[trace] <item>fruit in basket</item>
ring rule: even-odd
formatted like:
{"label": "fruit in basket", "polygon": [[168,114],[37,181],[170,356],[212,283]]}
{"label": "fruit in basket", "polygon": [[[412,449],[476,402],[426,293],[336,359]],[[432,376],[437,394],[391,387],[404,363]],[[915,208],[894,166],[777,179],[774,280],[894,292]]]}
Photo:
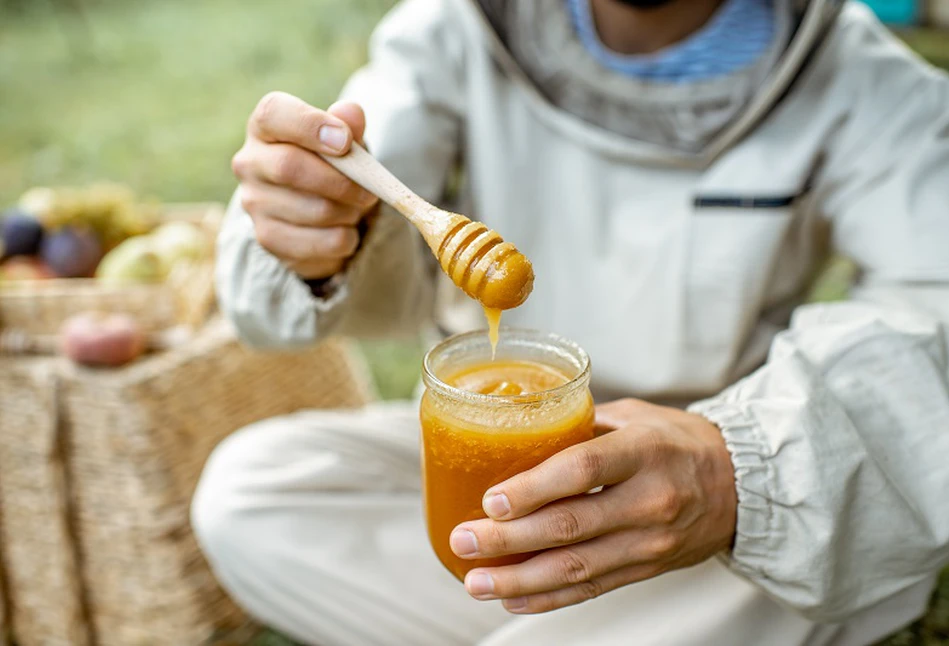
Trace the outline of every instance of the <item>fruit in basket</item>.
{"label": "fruit in basket", "polygon": [[54,188],[40,187],[28,190],[20,199],[20,207],[36,216],[47,230],[54,230],[66,226],[91,228],[95,231],[104,249],[110,249],[129,237],[149,233],[157,223],[158,208],[154,205],[140,202],[130,188],[117,184],[101,183],[82,188]]}
{"label": "fruit in basket", "polygon": [[130,237],[147,233],[153,229],[156,223],[154,209],[139,203],[133,191],[128,187],[116,184],[96,184],[85,189],[80,195],[78,210],[82,217],[97,231],[107,247],[112,247]]}
{"label": "fruit in basket", "polygon": [[17,256],[4,261],[0,266],[0,281],[42,280],[54,278],[55,274],[43,263],[39,259],[29,256]]}
{"label": "fruit in basket", "polygon": [[29,190],[21,196],[19,203],[19,208],[31,214],[39,220],[42,224],[47,225],[52,223],[48,221],[55,204],[56,194],[53,189],[46,187],[36,187]]}
{"label": "fruit in basket", "polygon": [[167,274],[178,260],[189,260],[200,261],[208,258],[210,254],[210,241],[202,229],[191,223],[183,221],[172,221],[160,226],[149,235],[153,249],[162,261]]}
{"label": "fruit in basket", "polygon": [[122,314],[106,314],[91,312],[73,316],[64,323],[60,331],[61,349],[64,355],[79,364],[91,366],[116,367],[127,364],[142,355],[146,349],[147,339],[141,327],[133,317]]}
{"label": "fruit in basket", "polygon": [[100,242],[94,232],[90,228],[64,227],[49,234],[44,239],[40,248],[40,258],[60,277],[66,278],[87,277],[92,276],[102,257],[102,250]]}
{"label": "fruit in basket", "polygon": [[126,240],[113,249],[101,260],[95,276],[103,282],[112,284],[156,282],[162,280],[165,275],[163,263],[152,247],[152,242],[149,236],[137,236]]}
{"label": "fruit in basket", "polygon": [[0,220],[0,258],[22,255],[35,255],[39,249],[43,236],[43,229],[41,224],[34,216],[21,209],[14,208],[5,212]]}

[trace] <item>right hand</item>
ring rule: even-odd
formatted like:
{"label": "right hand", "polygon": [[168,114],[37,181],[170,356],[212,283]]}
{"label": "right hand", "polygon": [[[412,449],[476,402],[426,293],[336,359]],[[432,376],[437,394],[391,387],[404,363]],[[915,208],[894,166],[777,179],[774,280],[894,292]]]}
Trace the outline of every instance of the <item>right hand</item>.
{"label": "right hand", "polygon": [[361,142],[366,121],[362,109],[354,103],[338,103],[322,111],[289,94],[274,92],[262,98],[249,119],[245,143],[232,160],[233,171],[240,180],[241,205],[252,218],[258,243],[304,279],[326,278],[340,271],[348,258],[354,254],[360,243],[359,222],[377,203],[377,198],[344,176],[316,154],[341,155],[347,153],[353,141]]}

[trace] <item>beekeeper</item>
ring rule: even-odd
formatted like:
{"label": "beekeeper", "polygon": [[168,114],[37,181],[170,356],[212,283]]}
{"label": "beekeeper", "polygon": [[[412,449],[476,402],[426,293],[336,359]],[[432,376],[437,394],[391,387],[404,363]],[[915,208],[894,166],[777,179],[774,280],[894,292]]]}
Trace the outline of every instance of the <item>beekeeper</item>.
{"label": "beekeeper", "polygon": [[[380,24],[371,42],[371,62],[348,82],[341,101],[325,112],[287,94],[271,93],[255,109],[233,168],[241,181],[219,241],[218,283],[222,307],[248,344],[265,347],[307,345],[333,334],[410,335],[435,324],[444,332],[483,326],[480,310],[440,277],[416,230],[377,202],[314,154],[340,154],[362,136],[374,155],[425,199],[442,200],[462,168],[457,210],[482,220],[520,248],[534,263],[537,287],[525,305],[504,315],[507,324],[553,331],[579,342],[592,356],[599,419],[616,431],[558,455],[486,493],[486,519],[462,524],[451,536],[452,550],[465,557],[548,550],[519,566],[472,570],[462,586],[438,563],[426,539],[421,510],[416,405],[392,402],[356,412],[305,412],[256,424],[226,440],[210,459],[192,505],[196,533],[222,585],[255,617],[306,644],[333,645],[868,645],[923,614],[936,575],[949,556],[949,80],[908,51],[862,5],[831,0],[406,0]],[[851,258],[861,271],[849,302],[800,306],[815,270],[832,252]],[[599,485],[610,485],[603,494],[572,497]]]}

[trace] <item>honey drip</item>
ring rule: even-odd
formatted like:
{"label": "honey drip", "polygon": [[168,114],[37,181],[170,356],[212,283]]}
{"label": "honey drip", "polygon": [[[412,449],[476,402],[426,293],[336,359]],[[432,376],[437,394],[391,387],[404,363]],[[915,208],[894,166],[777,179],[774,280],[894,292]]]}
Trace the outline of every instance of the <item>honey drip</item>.
{"label": "honey drip", "polygon": [[499,337],[499,329],[502,310],[485,307],[484,310],[488,325],[488,333],[492,351],[492,360],[494,360]]}

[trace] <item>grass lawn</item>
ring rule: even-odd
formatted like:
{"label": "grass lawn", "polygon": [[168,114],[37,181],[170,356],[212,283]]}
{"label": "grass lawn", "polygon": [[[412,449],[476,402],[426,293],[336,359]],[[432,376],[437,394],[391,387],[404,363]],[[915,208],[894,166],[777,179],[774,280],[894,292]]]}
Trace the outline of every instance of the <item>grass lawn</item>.
{"label": "grass lawn", "polygon": [[388,0],[282,0],[276,4],[251,0],[82,0],[88,8],[88,19],[49,9],[57,0],[35,0],[26,14],[17,18],[0,14],[0,86],[3,98],[0,113],[0,204],[11,201],[31,185],[72,184],[103,178],[126,182],[140,191],[168,200],[225,199],[234,188],[228,160],[242,143],[244,122],[258,99],[269,90],[283,89],[320,106],[332,102],[346,77],[366,59],[365,41],[372,27],[392,3]]}
{"label": "grass lawn", "polygon": [[[14,201],[25,189],[37,185],[68,185],[103,179],[125,182],[138,191],[168,201],[227,199],[234,186],[228,161],[243,139],[243,124],[257,100],[269,90],[284,89],[320,106],[331,103],[347,75],[365,60],[365,40],[378,18],[393,4],[393,0],[282,0],[273,4],[254,0],[82,0],[85,16],[53,9],[66,3],[56,0],[0,0],[0,205]],[[408,396],[418,373],[420,349],[412,344],[373,343],[364,345],[383,394],[388,397]],[[890,646],[930,646],[949,643],[949,577],[943,581],[928,619],[888,641]],[[930,59],[949,68],[949,37],[923,32],[907,32],[904,37]],[[292,643],[271,632],[258,638],[254,646],[288,646]],[[11,3],[26,7],[20,14],[4,13]],[[834,292],[832,284],[818,293],[822,299]]]}

